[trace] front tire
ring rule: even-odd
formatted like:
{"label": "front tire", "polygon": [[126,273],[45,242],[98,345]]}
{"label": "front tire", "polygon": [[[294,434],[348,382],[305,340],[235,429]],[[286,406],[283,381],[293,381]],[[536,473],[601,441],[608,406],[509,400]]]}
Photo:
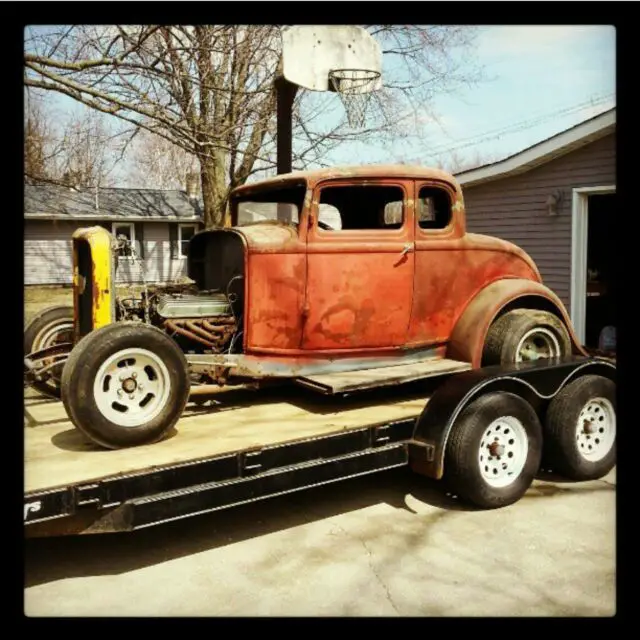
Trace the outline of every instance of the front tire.
{"label": "front tire", "polygon": [[552,313],[531,309],[515,309],[504,314],[491,325],[486,338],[483,353],[483,362],[484,366],[498,364],[511,364],[549,358],[564,358],[572,353],[572,345],[568,330],[562,321]]}
{"label": "front tire", "polygon": [[514,394],[503,392],[493,392],[480,397],[467,406],[456,421],[450,434],[445,453],[444,477],[451,490],[462,499],[475,505],[487,509],[503,507],[516,502],[523,496],[531,484],[539,468],[542,448],[542,428],[536,413],[529,403]]}
{"label": "front tire", "polygon": [[175,424],[181,416],[188,398],[190,387],[186,360],[183,353],[172,339],[159,329],[135,322],[118,322],[101,328],[88,334],[76,345],[65,365],[62,377],[62,401],[73,424],[89,438],[101,446],[114,449],[150,443],[161,439]]}
{"label": "front tire", "polygon": [[602,376],[586,375],[570,383],[555,396],[548,407],[544,428],[544,464],[568,479],[579,481],[598,479],[606,475],[616,464],[616,388],[614,382]]}
{"label": "front tire", "polygon": [[[33,317],[25,329],[23,339],[23,346],[25,355],[59,344],[73,341],[74,308],[70,306],[54,306],[43,310]],[[33,381],[30,386],[44,395],[60,398],[60,373],[53,371],[46,381]]]}

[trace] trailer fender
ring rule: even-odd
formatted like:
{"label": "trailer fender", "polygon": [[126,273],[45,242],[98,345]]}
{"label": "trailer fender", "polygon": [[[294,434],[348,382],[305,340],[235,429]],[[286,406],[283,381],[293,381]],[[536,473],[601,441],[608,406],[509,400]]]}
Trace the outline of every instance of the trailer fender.
{"label": "trailer fender", "polygon": [[413,471],[440,480],[444,473],[444,457],[449,435],[458,416],[469,403],[482,394],[498,391],[511,392],[521,397],[531,404],[542,420],[549,402],[567,383],[583,375],[601,375],[615,382],[615,366],[607,361],[574,356],[568,359],[552,362],[545,360],[502,366],[487,367],[458,374],[449,378],[431,397],[417,421],[409,445],[409,464]]}
{"label": "trailer fender", "polygon": [[447,349],[447,358],[470,362],[474,368],[480,367],[485,339],[490,326],[497,317],[507,311],[518,308],[529,308],[553,312],[563,320],[569,332],[573,348],[573,353],[587,356],[587,352],[583,349],[573,329],[571,321],[564,305],[555,293],[541,283],[519,278],[512,278],[495,281],[479,291],[467,306],[458,320],[451,335]]}

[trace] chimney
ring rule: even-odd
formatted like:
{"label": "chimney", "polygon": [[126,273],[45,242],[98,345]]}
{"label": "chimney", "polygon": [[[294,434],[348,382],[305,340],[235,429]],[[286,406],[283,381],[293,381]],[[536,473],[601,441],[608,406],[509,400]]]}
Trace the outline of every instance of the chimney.
{"label": "chimney", "polygon": [[194,172],[188,172],[186,175],[186,188],[185,190],[190,200],[198,200],[200,195],[200,177],[198,173]]}

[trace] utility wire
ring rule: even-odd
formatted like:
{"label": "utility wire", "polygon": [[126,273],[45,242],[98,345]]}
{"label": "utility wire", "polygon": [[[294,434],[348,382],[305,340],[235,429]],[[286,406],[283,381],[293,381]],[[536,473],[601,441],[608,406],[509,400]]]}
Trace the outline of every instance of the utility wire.
{"label": "utility wire", "polygon": [[429,150],[429,155],[434,156],[439,154],[469,147],[485,141],[492,140],[508,134],[528,129],[562,115],[567,115],[581,111],[605,103],[616,95],[611,93],[604,95],[595,97],[587,101],[568,107],[550,112],[532,119],[531,118],[493,129],[484,132],[470,137],[455,141],[451,144],[446,144],[442,143]]}

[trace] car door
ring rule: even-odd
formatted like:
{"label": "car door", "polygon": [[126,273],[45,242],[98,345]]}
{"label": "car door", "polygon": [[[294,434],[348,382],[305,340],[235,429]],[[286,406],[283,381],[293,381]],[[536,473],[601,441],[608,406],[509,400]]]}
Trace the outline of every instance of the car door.
{"label": "car door", "polygon": [[406,341],[411,310],[414,266],[414,238],[413,211],[410,206],[412,183],[400,180],[332,181],[316,185],[307,237],[307,281],[304,312],[303,350],[334,352],[376,350],[402,346]]}
{"label": "car door", "polygon": [[464,228],[455,192],[451,186],[441,183],[425,181],[417,181],[415,187],[415,258],[413,304],[408,335],[408,345],[414,347],[443,343],[448,340],[455,321],[460,313],[461,304],[468,302],[469,281],[474,273],[468,262],[472,257],[463,244]]}

